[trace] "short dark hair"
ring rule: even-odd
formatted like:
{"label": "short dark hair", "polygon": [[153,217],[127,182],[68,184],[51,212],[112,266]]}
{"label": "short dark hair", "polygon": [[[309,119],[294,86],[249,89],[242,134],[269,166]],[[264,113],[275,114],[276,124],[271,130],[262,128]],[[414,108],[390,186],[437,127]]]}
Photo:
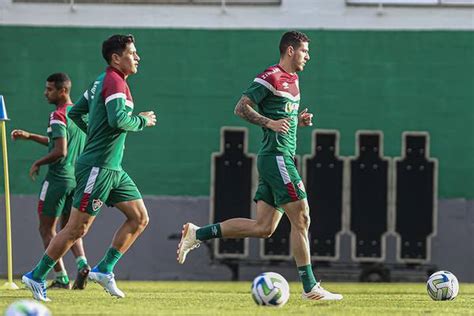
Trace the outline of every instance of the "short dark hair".
{"label": "short dark hair", "polygon": [[117,34],[113,35],[103,42],[102,47],[102,54],[107,63],[110,64],[111,60],[111,56],[115,53],[121,56],[128,44],[135,42],[133,35],[129,34],[130,35],[121,35]]}
{"label": "short dark hair", "polygon": [[71,81],[69,77],[66,73],[53,73],[45,80],[48,82],[53,82],[57,90],[64,88],[70,89],[71,87]]}
{"label": "short dark hair", "polygon": [[307,42],[309,43],[310,41],[307,35],[301,32],[295,31],[290,31],[285,33],[284,33],[280,41],[279,47],[280,53],[280,55],[283,55],[286,51],[289,46],[291,46],[295,49],[299,48],[303,42]]}

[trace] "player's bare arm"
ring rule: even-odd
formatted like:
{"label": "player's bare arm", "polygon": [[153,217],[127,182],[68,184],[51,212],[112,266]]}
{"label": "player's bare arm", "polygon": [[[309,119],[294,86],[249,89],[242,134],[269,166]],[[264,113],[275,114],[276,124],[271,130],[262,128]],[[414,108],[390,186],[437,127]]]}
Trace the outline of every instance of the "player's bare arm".
{"label": "player's bare arm", "polygon": [[67,140],[63,137],[59,137],[54,140],[55,144],[53,149],[46,155],[34,162],[30,168],[29,175],[34,182],[36,180],[36,176],[39,174],[40,166],[53,163],[59,159],[64,158],[67,154]]}
{"label": "player's bare arm", "polygon": [[313,115],[312,113],[308,113],[308,109],[306,108],[298,114],[298,126],[303,127],[308,126],[312,126],[312,121]]}
{"label": "player's bare arm", "polygon": [[281,133],[287,133],[290,127],[289,122],[290,118],[277,120],[273,120],[266,117],[258,113],[255,109],[255,103],[250,100],[247,96],[243,95],[238,102],[235,108],[234,113],[245,120],[253,124],[257,125],[271,129],[276,132]]}
{"label": "player's bare arm", "polygon": [[14,141],[22,139],[23,140],[31,140],[43,145],[48,146],[49,140],[49,138],[45,136],[32,133],[20,129],[16,129],[11,132],[11,139]]}

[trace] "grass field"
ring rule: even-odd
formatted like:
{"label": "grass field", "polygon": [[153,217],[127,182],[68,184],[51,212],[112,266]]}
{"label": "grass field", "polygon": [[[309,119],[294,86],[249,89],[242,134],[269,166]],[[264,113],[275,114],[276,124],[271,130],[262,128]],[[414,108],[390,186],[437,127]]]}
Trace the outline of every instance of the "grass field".
{"label": "grass field", "polygon": [[[124,299],[113,299],[96,284],[90,284],[85,291],[75,291],[55,290],[49,291],[48,295],[53,301],[46,304],[55,315],[172,315],[339,315],[474,315],[474,284],[461,284],[459,296],[453,301],[434,302],[427,296],[425,285],[420,283],[324,283],[325,288],[344,295],[344,300],[339,302],[308,302],[300,299],[300,283],[291,283],[291,294],[289,302],[283,308],[257,307],[250,296],[250,282],[142,282],[118,281],[118,285],[128,296]],[[16,291],[0,290],[0,311],[2,315],[7,306],[15,300],[32,297],[30,292],[23,288]]]}

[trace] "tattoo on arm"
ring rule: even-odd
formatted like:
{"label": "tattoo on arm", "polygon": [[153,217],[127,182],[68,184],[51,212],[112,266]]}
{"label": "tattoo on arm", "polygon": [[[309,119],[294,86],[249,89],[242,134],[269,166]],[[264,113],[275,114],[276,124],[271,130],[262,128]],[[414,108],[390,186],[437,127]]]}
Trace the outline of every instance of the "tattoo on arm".
{"label": "tattoo on arm", "polygon": [[244,95],[240,99],[235,108],[234,113],[245,120],[253,124],[265,127],[270,120],[270,119],[260,114],[254,109],[255,105],[248,97]]}

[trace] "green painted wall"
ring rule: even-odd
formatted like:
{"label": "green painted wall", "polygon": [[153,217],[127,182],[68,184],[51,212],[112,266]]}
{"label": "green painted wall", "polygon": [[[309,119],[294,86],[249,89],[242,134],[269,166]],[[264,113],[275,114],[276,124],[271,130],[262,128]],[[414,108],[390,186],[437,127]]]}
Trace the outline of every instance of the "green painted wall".
{"label": "green painted wall", "polygon": [[[24,27],[0,26],[0,93],[5,96],[10,118],[6,129],[22,128],[37,132],[44,132],[52,106],[44,102],[43,91],[45,78],[52,72],[63,71],[69,73],[73,81],[73,96],[75,100],[105,66],[100,53],[102,40],[114,33],[133,33],[137,40],[137,47],[142,59],[138,75],[129,79],[137,111],[153,109],[158,113],[158,127],[130,135],[123,166],[136,181],[144,194],[163,195],[209,195],[209,154],[219,150],[219,130],[222,125],[246,126],[250,128],[250,152],[257,152],[261,134],[259,129],[244,122],[233,115],[233,108],[240,95],[257,73],[278,60],[277,44],[282,31],[220,30],[109,29]],[[386,156],[400,155],[401,133],[406,130],[422,130],[431,132],[431,154],[440,161],[439,192],[441,198],[474,197],[474,33],[461,31],[346,31],[314,30],[306,32],[312,37],[311,51],[312,59],[301,76],[302,104],[315,113],[317,127],[341,130],[341,155],[354,155],[355,131],[359,129],[379,129],[384,132]],[[45,152],[45,148],[33,143],[14,143],[8,141],[12,194],[32,194],[38,191],[39,185],[31,182],[27,175],[31,162]],[[299,154],[309,153],[311,129],[300,130]]]}

